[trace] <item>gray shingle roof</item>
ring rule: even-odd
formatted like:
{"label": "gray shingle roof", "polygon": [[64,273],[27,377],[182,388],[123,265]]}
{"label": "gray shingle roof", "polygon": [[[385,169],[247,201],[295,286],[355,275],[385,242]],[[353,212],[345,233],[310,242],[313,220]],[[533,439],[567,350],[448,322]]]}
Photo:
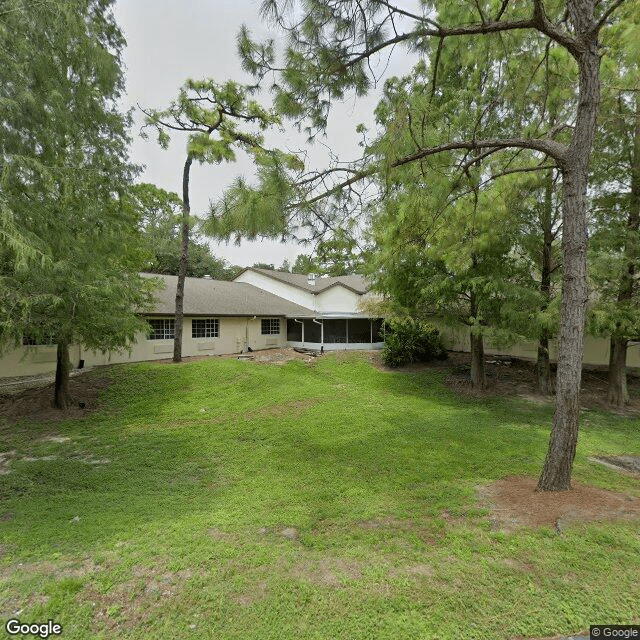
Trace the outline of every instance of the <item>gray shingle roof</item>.
{"label": "gray shingle roof", "polygon": [[[313,311],[247,283],[188,277],[185,281],[184,308],[184,315],[203,316],[269,316],[312,317],[316,315]],[[177,285],[177,276],[143,273],[143,277],[156,277],[164,280],[165,286],[155,293],[157,301],[153,314],[162,315],[173,315],[175,311],[175,297]]]}
{"label": "gray shingle roof", "polygon": [[242,272],[250,270],[262,274],[304,290],[314,293],[319,293],[333,286],[341,285],[359,294],[364,294],[370,289],[365,278],[360,275],[353,275],[330,277],[317,277],[315,281],[315,285],[308,285],[308,276],[305,274],[297,274],[279,271],[249,267]]}

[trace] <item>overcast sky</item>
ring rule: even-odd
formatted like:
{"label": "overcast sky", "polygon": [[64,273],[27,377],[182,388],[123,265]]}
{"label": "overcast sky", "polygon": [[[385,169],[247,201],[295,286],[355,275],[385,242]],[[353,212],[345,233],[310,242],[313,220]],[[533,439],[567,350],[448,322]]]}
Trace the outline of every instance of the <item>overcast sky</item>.
{"label": "overcast sky", "polygon": [[[125,55],[127,91],[123,107],[163,108],[167,106],[187,78],[211,78],[219,82],[231,79],[246,82],[250,80],[241,70],[236,51],[236,35],[242,24],[247,24],[256,37],[283,36],[269,31],[260,19],[258,11],[260,0],[117,0],[116,18],[128,41]],[[186,147],[186,138],[179,133],[174,136],[168,151],[162,150],[152,136],[146,141],[138,136],[139,126],[134,130],[132,153],[133,161],[146,166],[140,179],[171,191],[181,193],[181,176]],[[357,158],[359,137],[354,129],[361,121],[371,126],[373,108],[377,100],[377,92],[373,92],[364,102],[349,101],[335,110],[326,142],[340,155],[341,161]],[[207,210],[209,201],[218,197],[237,175],[251,176],[251,163],[244,161],[227,165],[193,166],[191,185],[191,206],[194,214],[202,214]],[[286,257],[292,262],[298,253],[308,253],[310,248],[274,242],[243,242],[241,246],[212,243],[213,254],[234,264],[249,266],[256,262],[267,262],[279,266]],[[279,134],[276,144],[298,150],[303,144],[303,138],[292,132]],[[313,155],[315,164],[321,164],[326,155],[318,148]]]}

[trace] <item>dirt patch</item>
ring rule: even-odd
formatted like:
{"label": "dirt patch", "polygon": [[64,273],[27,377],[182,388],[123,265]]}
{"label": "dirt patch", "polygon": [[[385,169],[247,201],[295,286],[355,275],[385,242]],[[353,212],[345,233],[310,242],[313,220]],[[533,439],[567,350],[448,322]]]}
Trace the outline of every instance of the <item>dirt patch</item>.
{"label": "dirt patch", "polygon": [[7,393],[0,396],[0,422],[4,419],[11,425],[24,418],[38,422],[63,420],[71,418],[79,418],[87,415],[95,411],[99,408],[98,398],[101,391],[109,386],[112,382],[111,378],[80,375],[71,378],[69,382],[69,394],[71,401],[69,407],[65,410],[56,409],[53,405],[54,389],[54,383],[24,389],[15,393]]}
{"label": "dirt patch", "polygon": [[589,459],[619,471],[629,473],[635,476],[640,476],[640,456],[622,455],[617,456],[601,456]]}
{"label": "dirt patch", "polygon": [[[536,387],[536,363],[509,357],[487,357],[485,361],[485,369],[487,380],[487,387],[484,391],[475,389],[471,386],[470,367],[470,353],[451,352],[447,361],[414,365],[406,371],[433,370],[449,369],[444,383],[459,394],[474,397],[509,395],[518,395],[540,405],[553,406],[555,397],[538,394]],[[581,404],[584,408],[613,411],[608,402],[608,371],[585,369],[582,374],[581,397]],[[621,411],[615,408],[616,412],[625,415],[640,415],[640,377],[628,373],[628,386],[631,402]],[[552,380],[555,385],[555,371],[552,367]]]}
{"label": "dirt patch", "polygon": [[315,560],[306,560],[299,562],[292,567],[290,573],[292,577],[306,581],[318,586],[337,588],[343,587],[345,581],[356,580],[362,578],[362,565],[359,561],[328,557]]}
{"label": "dirt patch", "polygon": [[91,575],[102,570],[102,566],[95,564],[91,558],[86,558],[82,560],[77,560],[69,559],[65,562],[58,564],[48,561],[43,561],[28,563],[18,563],[5,567],[0,570],[0,578],[7,579],[17,573],[27,575],[41,575],[43,580],[53,578],[57,580],[71,577],[76,578]]}
{"label": "dirt patch", "polygon": [[138,626],[157,612],[167,606],[167,602],[183,590],[186,582],[194,576],[194,572],[189,569],[175,572],[165,571],[160,568],[141,566],[133,566],[131,579],[115,585],[106,592],[97,589],[90,583],[77,597],[79,604],[90,603],[93,611],[93,624],[96,631],[105,629],[111,631],[124,629],[130,630]]}
{"label": "dirt patch", "polygon": [[[301,360],[307,362],[313,362],[316,358],[307,354],[297,353],[293,348],[283,347],[279,348],[257,350],[246,353],[195,356],[183,357],[181,364],[208,359],[238,359],[242,355],[242,360],[250,363],[271,364],[280,365],[292,360]],[[151,360],[149,364],[163,365],[174,364],[171,359]]]}
{"label": "dirt patch", "polygon": [[[389,372],[417,373],[427,371],[438,371],[447,373],[444,384],[460,395],[477,398],[491,396],[518,395],[540,406],[553,406],[555,397],[539,394],[536,387],[536,373],[535,362],[500,356],[487,356],[485,360],[485,369],[487,380],[487,387],[483,390],[474,389],[471,384],[470,367],[470,354],[461,352],[449,352],[447,360],[422,363],[415,363],[396,368],[388,367],[382,362],[380,352],[365,353],[372,365],[382,371]],[[640,415],[640,376],[629,373],[627,377],[630,401],[624,410],[612,409],[608,402],[608,371],[585,369],[582,374],[581,403],[584,408],[613,411],[626,415]],[[552,380],[555,385],[555,368],[552,364]]]}
{"label": "dirt patch", "polygon": [[281,417],[292,414],[298,417],[307,409],[311,408],[319,402],[320,398],[305,398],[307,399],[294,400],[266,407],[256,410],[249,411],[242,414],[243,418],[248,421],[258,418]]}
{"label": "dirt patch", "polygon": [[266,581],[261,581],[251,586],[251,591],[240,593],[238,593],[231,596],[231,600],[239,605],[247,607],[266,598],[268,594],[268,587]]}
{"label": "dirt patch", "polygon": [[640,519],[640,498],[573,483],[571,491],[559,492],[536,492],[537,479],[523,477],[508,477],[490,485],[477,488],[477,493],[482,505],[490,509],[492,523],[495,529],[511,531],[521,527],[533,527],[552,526],[561,534],[565,526],[579,522],[633,520]]}
{"label": "dirt patch", "polygon": [[422,578],[431,578],[435,575],[435,571],[432,566],[424,564],[415,564],[399,567],[392,567],[389,571],[389,578],[403,578],[407,577]]}

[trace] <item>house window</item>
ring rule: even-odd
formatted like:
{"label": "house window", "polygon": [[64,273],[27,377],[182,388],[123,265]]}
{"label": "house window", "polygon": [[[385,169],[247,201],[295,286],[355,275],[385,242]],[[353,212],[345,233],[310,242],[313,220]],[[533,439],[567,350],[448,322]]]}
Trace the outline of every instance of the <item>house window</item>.
{"label": "house window", "polygon": [[27,336],[23,336],[22,341],[23,346],[38,346],[53,345],[57,343],[54,336],[48,334],[44,334],[43,336],[39,337]]}
{"label": "house window", "polygon": [[202,319],[192,319],[192,338],[215,338],[219,337],[219,319],[215,318],[206,318]]}
{"label": "house window", "polygon": [[161,319],[149,319],[148,321],[150,325],[151,331],[149,335],[150,340],[174,339],[174,331],[175,323],[174,319],[163,318]]}
{"label": "house window", "polygon": [[263,318],[261,321],[261,335],[276,335],[280,333],[280,318]]}

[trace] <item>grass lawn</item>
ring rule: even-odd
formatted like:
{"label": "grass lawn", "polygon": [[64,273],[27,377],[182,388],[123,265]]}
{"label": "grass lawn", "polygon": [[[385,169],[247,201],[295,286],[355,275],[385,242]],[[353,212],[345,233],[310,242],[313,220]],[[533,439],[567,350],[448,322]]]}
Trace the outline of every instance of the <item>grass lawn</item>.
{"label": "grass lawn", "polygon": [[[520,398],[461,399],[443,385],[443,373],[384,373],[356,353],[279,366],[215,359],[174,366],[147,364],[125,365],[84,375],[110,375],[116,382],[102,393],[102,410],[86,418],[58,423],[1,425],[1,451],[14,451],[7,475],[0,475],[0,606],[3,622],[14,616],[25,622],[53,620],[63,625],[63,638],[323,639],[536,638],[583,631],[591,624],[640,622],[640,535],[638,522],[574,524],[560,536],[552,528],[493,531],[487,511],[479,507],[474,487],[511,475],[538,476],[546,450],[552,410]],[[640,420],[590,411],[584,417],[574,471],[575,481],[640,497],[639,481],[586,461],[590,455],[640,452]]]}

